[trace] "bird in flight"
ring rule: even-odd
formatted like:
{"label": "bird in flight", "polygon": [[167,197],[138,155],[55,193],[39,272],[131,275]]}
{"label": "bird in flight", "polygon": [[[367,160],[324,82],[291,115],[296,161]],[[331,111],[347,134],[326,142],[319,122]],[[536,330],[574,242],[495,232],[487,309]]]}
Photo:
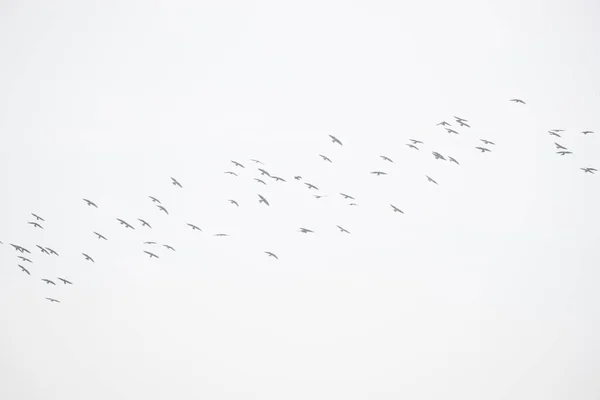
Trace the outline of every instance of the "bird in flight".
{"label": "bird in flight", "polygon": [[300,228],[300,230],[299,231],[303,233],[315,233],[312,230],[304,228]]}
{"label": "bird in flight", "polygon": [[457,122],[461,121],[466,122],[468,122],[468,120],[455,116],[454,117]]}
{"label": "bird in flight", "polygon": [[556,142],[554,142],[555,145],[557,149],[567,150],[567,148],[563,146]]}
{"label": "bird in flight", "polygon": [[446,128],[445,128],[448,133],[453,133],[457,135],[459,134],[458,132],[452,129]]}
{"label": "bird in flight", "polygon": [[413,144],[406,144],[406,146],[407,146],[414,149],[419,150],[419,148]]}
{"label": "bird in flight", "polygon": [[107,238],[101,234],[97,232],[94,231],[93,233],[96,235],[98,239],[108,240],[107,239]]}
{"label": "bird in flight", "polygon": [[88,206],[92,206],[96,208],[98,208],[98,206],[93,202],[89,200],[84,198],[84,199],[82,200],[86,202]]}
{"label": "bird in flight", "polygon": [[550,135],[557,136],[555,137],[560,137],[562,136],[557,133],[558,132],[553,131],[548,131]]}
{"label": "bird in flight", "polygon": [[267,171],[261,168],[258,168],[258,169],[261,173],[261,175],[266,175],[270,177],[271,177],[270,173]]}
{"label": "bird in flight", "polygon": [[325,197],[327,196],[319,195],[315,195],[313,196],[317,199],[323,198],[321,197]]}
{"label": "bird in flight", "polygon": [[95,263],[95,261],[90,256],[85,253],[82,253],[83,257],[84,256],[87,261],[92,261],[90,262]]}
{"label": "bird in flight", "polygon": [[352,206],[357,206],[357,204],[355,203],[350,203],[347,205]]}
{"label": "bird in flight", "polygon": [[426,175],[426,177],[428,180],[428,181],[433,183],[437,185],[438,185],[438,183],[430,177]]}
{"label": "bird in flight", "polygon": [[150,224],[145,221],[145,220],[138,218],[138,222],[139,220],[142,224],[142,226],[146,226],[150,228],[152,228]]}
{"label": "bird in flight", "polygon": [[595,132],[587,130],[585,131],[580,132],[585,135],[590,134]]}
{"label": "bird in flight", "polygon": [[166,213],[167,215],[169,214],[166,208],[161,205],[157,205],[157,208],[162,211]]}
{"label": "bird in flight", "polygon": [[157,255],[153,253],[148,251],[144,251],[144,253],[148,254],[150,257],[151,258],[159,258],[159,256],[157,256]]}
{"label": "bird in flight", "polygon": [[172,183],[175,186],[180,186],[178,187],[182,188],[182,186],[175,178],[171,177]]}
{"label": "bird in flight", "polygon": [[318,155],[325,161],[332,163],[331,159],[328,158],[328,157],[321,154]]}
{"label": "bird in flight", "polygon": [[200,228],[193,224],[189,223],[187,223],[188,226],[192,228],[192,230],[196,230],[203,231]]}
{"label": "bird in flight", "polygon": [[218,236],[222,237],[229,236],[228,234],[222,233],[218,233],[213,236]]}
{"label": "bird in flight", "polygon": [[386,172],[378,171],[372,171],[371,174],[374,174],[378,176],[383,175],[387,175],[387,173]]}
{"label": "bird in flight", "polygon": [[432,153],[436,159],[439,159],[446,160],[444,156],[437,152],[432,152]]}
{"label": "bird in flight", "polygon": [[380,157],[385,161],[387,161],[393,163],[393,162],[389,157],[381,155]]}
{"label": "bird in flight", "polygon": [[296,180],[300,180],[303,178],[300,176],[294,176],[294,179]]}
{"label": "bird in flight", "polygon": [[245,168],[244,165],[243,165],[240,163],[236,161],[232,160],[231,159],[231,163],[233,163],[236,167]]}
{"label": "bird in flight", "polygon": [[310,183],[306,182],[304,184],[308,187],[309,191],[310,189],[319,190],[318,187],[317,187]]}
{"label": "bird in flight", "polygon": [[52,281],[48,279],[40,279],[45,282],[47,283],[45,284],[50,284],[54,285],[56,284]]}
{"label": "bird in flight", "polygon": [[172,246],[165,244],[163,244],[163,248],[164,247],[170,250],[175,251],[175,250]]}
{"label": "bird in flight", "polygon": [[152,241],[147,241],[142,244],[154,245],[157,244],[156,242]]}
{"label": "bird in flight", "polygon": [[405,213],[403,211],[392,204],[389,205],[392,207],[392,208],[394,212],[399,212],[403,214]]}
{"label": "bird in flight", "polygon": [[29,275],[31,275],[29,271],[24,267],[20,265],[17,266],[20,267],[21,271],[27,273]]}
{"label": "bird in flight", "polygon": [[27,252],[25,253],[31,254],[29,250],[21,246],[13,244],[10,244],[15,250],[20,252],[23,253]]}
{"label": "bird in flight", "polygon": [[49,255],[50,253],[45,248],[41,246],[36,244],[36,247],[38,247],[42,253],[47,254]]}
{"label": "bird in flight", "polygon": [[281,181],[286,182],[286,180],[280,177],[276,176],[271,176],[271,178],[277,181]]}
{"label": "bird in flight", "polygon": [[125,226],[125,228],[135,229],[135,228],[123,220],[118,218],[117,219],[117,220],[120,224]]}
{"label": "bird in flight", "polygon": [[267,251],[264,252],[270,257],[274,257],[272,258],[278,259],[278,258],[274,253]]}
{"label": "bird in flight", "polygon": [[423,144],[423,142],[418,140],[413,139],[409,139],[412,143],[416,145],[417,144]]}
{"label": "bird in flight", "polygon": [[150,199],[155,203],[161,204],[160,200],[159,200],[156,198],[152,196],[149,196]]}
{"label": "bird in flight", "polygon": [[52,254],[58,256],[59,254],[55,251],[52,249],[48,247],[46,247],[46,251],[47,250]]}
{"label": "bird in flight", "polygon": [[572,152],[571,151],[567,151],[563,150],[564,151],[558,151],[557,154],[561,154],[559,155],[563,156],[567,154],[572,154]]}
{"label": "bird in flight", "polygon": [[262,180],[258,178],[254,178],[254,180],[265,185],[267,185],[265,184],[267,183]]}
{"label": "bird in flight", "polygon": [[448,122],[444,121],[439,122],[441,123],[436,124],[436,126],[451,126]]}
{"label": "bird in flight", "polygon": [[258,194],[259,199],[259,203],[263,203],[267,205],[268,206],[270,206],[269,202],[262,196],[263,195]]}
{"label": "bird in flight", "polygon": [[457,164],[458,165],[460,165],[457,160],[450,156],[448,156],[450,162],[453,162]]}
{"label": "bird in flight", "polygon": [[495,143],[488,140],[482,139],[479,140],[481,141],[486,145],[495,145]]}
{"label": "bird in flight", "polygon": [[63,284],[71,284],[73,283],[63,278],[59,277],[58,278],[59,280],[63,282]]}
{"label": "bird in flight", "polygon": [[589,173],[594,174],[597,170],[597,169],[589,167],[584,167],[586,168],[579,168],[582,170],[586,173]]}
{"label": "bird in flight", "polygon": [[37,228],[44,229],[41,225],[36,222],[29,222],[27,223]]}
{"label": "bird in flight", "polygon": [[40,221],[45,222],[45,220],[41,217],[37,215],[34,213],[30,213],[31,215],[35,217],[37,221]]}
{"label": "bird in flight", "polygon": [[479,150],[483,153],[487,152],[485,151],[489,152],[492,151],[488,149],[483,147],[474,147]]}
{"label": "bird in flight", "polygon": [[515,99],[517,98],[513,99],[510,99],[511,102],[517,103],[526,104],[523,100],[519,99]]}
{"label": "bird in flight", "polygon": [[470,125],[465,122],[461,121],[457,121],[460,125],[462,127],[466,127],[470,128]]}
{"label": "bird in flight", "polygon": [[341,231],[339,232],[346,233],[350,234],[350,232],[344,228],[339,225],[335,225],[337,226],[337,228]]}
{"label": "bird in flight", "polygon": [[335,137],[336,136],[330,135],[329,136],[332,140],[333,143],[338,143],[336,144],[342,145],[342,142]]}
{"label": "bird in flight", "polygon": [[49,300],[51,302],[55,302],[60,303],[60,301],[53,298],[50,298],[46,297],[45,299]]}
{"label": "bird in flight", "polygon": [[229,175],[239,176],[234,172],[230,171],[226,171],[225,174],[231,174]]}
{"label": "bird in flight", "polygon": [[349,199],[354,200],[356,199],[351,196],[343,193],[341,193],[339,194],[345,198],[343,199]]}
{"label": "bird in flight", "polygon": [[239,204],[237,203],[238,202],[232,199],[227,200],[232,204],[233,204],[239,207]]}
{"label": "bird in flight", "polygon": [[254,159],[252,159],[250,160],[258,164],[264,165],[261,161]]}
{"label": "bird in flight", "polygon": [[23,262],[27,262],[32,263],[32,261],[31,260],[27,258],[22,256],[18,256],[18,258],[22,260]]}

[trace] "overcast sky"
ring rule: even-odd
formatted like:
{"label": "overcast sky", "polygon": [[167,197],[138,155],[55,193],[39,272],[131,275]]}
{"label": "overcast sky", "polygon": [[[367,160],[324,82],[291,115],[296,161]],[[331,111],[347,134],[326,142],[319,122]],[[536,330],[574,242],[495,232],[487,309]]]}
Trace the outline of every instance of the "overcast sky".
{"label": "overcast sky", "polygon": [[[594,0],[400,1],[4,1],[0,2],[0,242],[0,398],[9,400],[200,399],[227,400],[331,399],[494,400],[596,400],[600,391],[600,247],[598,241],[600,174],[585,174],[580,167],[600,167],[600,3]],[[266,170],[287,180],[281,183],[260,175],[250,158],[261,159]],[[29,248],[33,263],[23,263],[9,242]],[[43,230],[30,226],[32,212],[44,217]],[[481,138],[493,141],[488,154],[477,151]],[[433,158],[432,150],[456,159],[460,165]],[[42,255],[35,244],[55,249],[61,256]],[[448,134],[437,122],[449,121],[460,134]],[[161,213],[147,196],[159,198],[170,214]],[[303,182],[313,183],[324,197],[317,200]],[[452,116],[467,118],[471,127],[458,127]],[[574,152],[560,157],[554,141]],[[410,138],[425,142],[416,150],[406,146]],[[349,206],[339,192],[353,196],[358,206]],[[135,231],[119,226],[116,217],[131,223]],[[560,138],[548,135],[549,129],[565,129]],[[258,203],[258,193],[269,199],[270,207]],[[142,250],[151,250],[161,258],[151,260]],[[341,139],[343,147],[331,142],[329,133]],[[137,218],[148,220],[153,229],[142,227]],[[99,208],[88,207],[81,198],[93,200]],[[203,232],[190,230],[187,222],[199,225]],[[184,188],[171,185],[170,177],[176,177]],[[313,234],[298,233],[300,226],[314,230]],[[527,104],[510,103],[511,98],[522,98]],[[405,212],[393,213],[391,203]]]}

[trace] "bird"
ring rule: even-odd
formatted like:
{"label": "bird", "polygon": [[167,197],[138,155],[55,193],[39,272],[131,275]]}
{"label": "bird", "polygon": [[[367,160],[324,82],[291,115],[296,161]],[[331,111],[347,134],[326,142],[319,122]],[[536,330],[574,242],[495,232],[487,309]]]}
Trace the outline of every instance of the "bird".
{"label": "bird", "polygon": [[339,225],[335,225],[337,226],[337,228],[341,231],[339,232],[346,233],[350,234],[350,232],[344,228]]}
{"label": "bird", "polygon": [[563,132],[566,130],[562,129],[553,129],[549,131],[550,133],[550,131],[557,132]]}
{"label": "bird", "polygon": [[101,234],[97,232],[93,232],[97,237],[99,239],[107,240],[107,238]]}
{"label": "bird", "polygon": [[315,233],[312,230],[304,228],[300,228],[300,232],[305,233]]}
{"label": "bird", "polygon": [[488,152],[492,151],[488,149],[483,147],[475,147],[476,149],[481,150],[482,153],[485,153],[486,151]]}
{"label": "bird", "polygon": [[432,152],[432,153],[436,159],[439,159],[446,160],[444,156],[437,152]]}
{"label": "bird", "polygon": [[481,141],[486,145],[495,145],[495,143],[485,139],[480,139],[480,141]]}
{"label": "bird", "polygon": [[259,199],[259,203],[263,203],[267,205],[268,206],[270,206],[269,202],[262,196],[263,195],[258,194]]}
{"label": "bird", "polygon": [[461,127],[465,127],[465,126],[469,128],[470,128],[470,125],[465,122],[461,121],[457,121],[460,125]]}
{"label": "bird", "polygon": [[98,208],[98,206],[93,202],[89,200],[84,198],[83,200],[87,203],[88,206],[92,206],[96,208]]}
{"label": "bird", "polygon": [[138,218],[138,222],[139,220],[142,224],[142,226],[146,226],[150,228],[152,228],[150,224],[145,221],[145,220]]}
{"label": "bird", "polygon": [[560,137],[562,136],[557,133],[558,132],[552,131],[548,131],[550,135],[558,137]]}
{"label": "bird", "polygon": [[258,164],[264,165],[261,161],[254,159],[252,159],[250,160]]}
{"label": "bird", "polygon": [[147,254],[151,257],[149,258],[158,258],[160,257],[155,254],[151,252],[143,250],[145,251],[143,252]]}
{"label": "bird", "polygon": [[170,250],[175,251],[175,250],[172,246],[165,244],[163,244],[163,248],[164,247]]}
{"label": "bird", "polygon": [[597,169],[589,167],[584,167],[586,168],[579,168],[582,170],[586,173],[589,173],[594,174],[597,170]]}
{"label": "bird", "polygon": [[15,250],[20,252],[22,253],[26,253],[31,254],[31,252],[27,249],[23,247],[18,245],[10,244],[11,246],[15,248]]}
{"label": "bird", "polygon": [[309,191],[310,189],[319,190],[316,186],[310,183],[306,182],[304,184],[308,187]]}
{"label": "bird", "polygon": [[332,163],[331,159],[328,158],[328,157],[321,154],[318,155],[325,161]]}
{"label": "bird", "polygon": [[19,268],[20,266],[21,271],[27,273],[29,275],[31,275],[29,271],[24,267],[22,265],[18,265]]}
{"label": "bird", "polygon": [[418,150],[420,149],[416,146],[412,144],[406,144],[406,146],[407,146],[414,149]]}
{"label": "bird", "polygon": [[58,256],[60,255],[54,250],[50,248],[46,247],[46,251],[47,250],[52,254]]}
{"label": "bird", "polygon": [[457,160],[450,156],[448,156],[450,162],[453,162],[457,164],[458,165],[460,165]]}
{"label": "bird", "polygon": [[161,204],[161,201],[156,198],[152,196],[149,196],[149,197],[154,203],[158,203]]}
{"label": "bird", "polygon": [[559,155],[563,156],[567,154],[572,154],[572,152],[571,151],[567,151],[563,150],[564,151],[558,151],[557,154],[561,154]]}
{"label": "bird", "polygon": [[296,180],[300,180],[303,178],[300,176],[294,176],[294,179]]}
{"label": "bird", "polygon": [[63,282],[63,284],[71,284],[73,283],[63,278],[59,277],[58,278],[59,280]]}
{"label": "bird", "polygon": [[48,250],[41,246],[36,244],[36,247],[38,247],[42,253],[47,254],[49,255],[50,253],[49,254]]}
{"label": "bird", "polygon": [[135,228],[123,220],[118,218],[117,217],[117,222],[118,220],[120,224],[125,226],[125,228],[129,228],[134,230]]}
{"label": "bird", "polygon": [[556,142],[554,142],[555,145],[557,149],[567,150],[567,148],[563,146]]}
{"label": "bird", "polygon": [[157,244],[156,242],[152,241],[147,241],[142,244],[154,245]]}
{"label": "bird", "polygon": [[228,234],[222,233],[218,233],[213,236],[218,236],[222,237],[229,236]]}
{"label": "bird", "polygon": [[585,131],[580,132],[585,135],[590,134],[595,132],[587,130]]}
{"label": "bird", "polygon": [[239,176],[234,172],[230,171],[226,171],[225,174],[231,174],[229,175]]}
{"label": "bird", "polygon": [[446,128],[445,128],[448,133],[453,133],[457,135],[460,133],[452,129]]}
{"label": "bird", "polygon": [[513,99],[508,100],[515,103],[527,104],[522,100],[520,99],[515,99],[517,98]]}
{"label": "bird", "polygon": [[342,145],[342,142],[334,136],[333,135],[329,135],[329,136],[332,140],[333,143],[338,143],[336,144]]}
{"label": "bird", "polygon": [[465,119],[460,117],[454,116],[454,117],[457,122],[460,121],[467,122],[469,121]]}
{"label": "bird", "polygon": [[323,198],[321,197],[327,197],[323,195],[315,195],[313,196],[317,199]]}
{"label": "bird", "polygon": [[37,221],[40,221],[45,222],[45,220],[41,217],[37,215],[34,213],[30,213],[31,215],[35,217]]}
{"label": "bird", "polygon": [[393,162],[389,157],[381,155],[380,157],[384,160],[389,162],[393,163]]}
{"label": "bird", "polygon": [[372,171],[371,174],[374,174],[378,176],[383,175],[387,175],[387,173],[386,172],[378,171]]}
{"label": "bird", "polygon": [[357,204],[355,203],[350,203],[347,205],[352,206],[357,206]]}
{"label": "bird", "polygon": [[169,213],[166,208],[161,205],[157,205],[157,208],[162,211],[166,213],[168,215]]}
{"label": "bird", "polygon": [[399,212],[403,214],[404,214],[404,212],[392,204],[389,205],[392,207],[392,208],[394,212]]}
{"label": "bird", "polygon": [[423,144],[423,142],[418,140],[413,139],[409,139],[412,143],[416,145],[417,144]]}
{"label": "bird", "polygon": [[261,173],[261,175],[265,175],[271,177],[270,173],[267,171],[261,168],[258,168],[258,169]]}
{"label": "bird", "polygon": [[267,183],[262,180],[258,178],[254,178],[254,180],[265,185],[267,185],[265,184]]}
{"label": "bird", "polygon": [[192,230],[197,230],[202,231],[202,229],[201,229],[197,226],[193,224],[189,223],[186,223],[188,226],[192,228]]}
{"label": "bird", "polygon": [[272,258],[278,259],[278,258],[274,253],[267,251],[264,252],[270,257],[274,257]]}
{"label": "bird", "polygon": [[233,163],[236,167],[245,168],[244,165],[243,165],[240,163],[236,161],[232,160],[231,159],[231,163]]}
{"label": "bird", "polygon": [[84,256],[87,261],[92,261],[90,262],[95,263],[95,261],[90,256],[85,253],[82,253],[83,257]]}
{"label": "bird", "polygon": [[440,121],[442,122],[436,124],[436,126],[451,126],[448,122],[444,121]]}
{"label": "bird", "polygon": [[60,303],[60,301],[53,298],[50,298],[46,297],[45,299],[49,300],[51,302],[55,302]]}
{"label": "bird", "polygon": [[180,186],[178,187],[182,188],[182,186],[175,178],[171,177],[172,183],[175,186]]}
{"label": "bird", "polygon": [[56,284],[52,281],[48,279],[44,279],[46,278],[42,279],[41,280],[45,282],[47,283],[45,284],[50,284],[54,285]]}
{"label": "bird", "polygon": [[238,205],[237,201],[231,199],[227,200],[232,204],[233,204],[239,207],[239,203]]}
{"label": "bird", "polygon": [[348,199],[355,200],[355,198],[351,196],[344,193],[340,193],[340,195],[344,197],[344,199]]}
{"label": "bird", "polygon": [[32,261],[31,260],[27,258],[22,256],[18,256],[18,258],[22,260],[23,262],[27,262],[32,263]]}
{"label": "bird", "polygon": [[287,182],[286,181],[286,180],[280,177],[276,176],[271,176],[271,178],[277,181]]}
{"label": "bird", "polygon": [[41,225],[36,222],[29,222],[27,223],[37,228],[44,229]]}
{"label": "bird", "polygon": [[430,177],[426,175],[426,177],[428,180],[428,181],[433,183],[437,185],[438,185],[438,183]]}

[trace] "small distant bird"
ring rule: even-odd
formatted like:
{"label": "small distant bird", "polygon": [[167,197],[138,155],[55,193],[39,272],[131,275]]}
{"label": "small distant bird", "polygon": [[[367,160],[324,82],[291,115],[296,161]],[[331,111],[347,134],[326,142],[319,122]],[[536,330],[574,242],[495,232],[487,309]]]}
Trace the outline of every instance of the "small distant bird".
{"label": "small distant bird", "polygon": [[338,143],[336,144],[342,145],[342,142],[335,137],[336,136],[330,135],[329,136],[332,140],[333,143]]}
{"label": "small distant bird", "polygon": [[250,160],[258,164],[264,165],[261,161],[254,159],[252,159]]}
{"label": "small distant bird", "polygon": [[350,203],[347,205],[352,206],[357,206],[357,204],[355,203]]}
{"label": "small distant bird", "polygon": [[164,247],[170,250],[175,251],[175,250],[172,246],[165,244],[163,244],[163,248]]}
{"label": "small distant bird", "polygon": [[567,148],[563,146],[556,142],[554,142],[555,145],[557,149],[567,150]]}
{"label": "small distant bird", "polygon": [[428,180],[428,181],[433,183],[437,185],[438,185],[438,183],[430,177],[426,175],[426,177]]}
{"label": "small distant bird", "polygon": [[300,228],[300,230],[299,231],[303,233],[315,233],[312,230],[304,228]]}
{"label": "small distant bird", "polygon": [[22,256],[18,256],[18,258],[22,260],[23,262],[27,262],[32,263],[32,261],[31,260],[27,258]]}
{"label": "small distant bird", "polygon": [[326,156],[319,154],[320,157],[325,161],[332,163],[331,159],[330,159]]}
{"label": "small distant bird", "polygon": [[404,212],[403,211],[392,204],[389,205],[392,207],[392,208],[394,212],[401,212],[399,213],[404,214]]}
{"label": "small distant bird", "polygon": [[339,194],[345,198],[343,199],[349,199],[354,200],[356,199],[351,196],[343,193],[341,193]]}
{"label": "small distant bird", "polygon": [[158,260],[159,256],[157,256],[157,255],[153,253],[148,251],[144,251],[144,253],[148,254],[150,257],[151,258],[157,258]]}
{"label": "small distant bird", "polygon": [[27,273],[29,275],[31,275],[29,271],[24,267],[20,265],[17,265],[20,267],[21,271]]}
{"label": "small distant bird", "polygon": [[321,198],[326,196],[320,195],[315,195],[313,196],[317,199],[320,199]]}
{"label": "small distant bird", "polygon": [[387,161],[393,163],[393,162],[389,157],[381,155],[380,157],[385,161]]}
{"label": "small distant bird", "polygon": [[300,180],[303,178],[300,176],[294,176],[294,179],[296,180]]}
{"label": "small distant bird", "polygon": [[446,128],[445,128],[448,133],[453,133],[457,135],[459,134],[458,132],[452,129]]}
{"label": "small distant bird", "polygon": [[589,173],[594,174],[597,170],[598,169],[587,167],[585,168],[579,168],[582,170],[586,173]]}
{"label": "small distant bird", "polygon": [[142,244],[154,245],[157,244],[156,242],[152,241],[147,241]]}
{"label": "small distant bird", "polygon": [[34,213],[30,213],[31,215],[35,217],[37,221],[40,221],[45,222],[45,220],[41,217],[37,215]]}
{"label": "small distant bird", "polygon": [[374,174],[378,176],[383,175],[387,175],[387,173],[386,172],[378,171],[373,171],[369,173]]}
{"label": "small distant bird", "polygon": [[550,135],[558,137],[560,137],[562,136],[557,133],[558,132],[552,131],[548,131]]}
{"label": "small distant bird", "polygon": [[436,126],[451,126],[450,124],[445,121],[441,121],[440,123],[436,124]]}
{"label": "small distant bird", "polygon": [[47,283],[45,284],[50,284],[54,285],[56,284],[52,281],[48,279],[40,279],[45,282]]}
{"label": "small distant bird", "polygon": [[278,258],[274,253],[267,251],[264,252],[270,257],[274,257],[275,259],[279,259]]}
{"label": "small distant bird", "polygon": [[270,206],[269,202],[262,196],[263,195],[258,194],[259,199],[259,203],[263,203],[267,205],[268,206]]}
{"label": "small distant bird", "polygon": [[566,151],[562,150],[564,151],[558,151],[557,154],[561,154],[559,155],[563,156],[567,154],[572,154],[572,152],[570,151]]}
{"label": "small distant bird", "polygon": [[27,223],[37,228],[44,229],[41,225],[36,222],[29,222]]}
{"label": "small distant bird", "polygon": [[72,285],[72,282],[69,281],[63,278],[59,277],[58,278],[59,280],[63,282],[63,284],[68,284]]}
{"label": "small distant bird", "polygon": [[261,168],[258,168],[258,169],[261,173],[261,175],[265,175],[271,177],[270,173],[267,171]]}
{"label": "small distant bird", "polygon": [[262,180],[258,178],[254,178],[254,180],[265,185],[267,185],[265,184],[267,183]]}
{"label": "small distant bird", "polygon": [[413,139],[409,139],[412,143],[416,145],[417,144],[423,144],[423,142],[418,140]]}
{"label": "small distant bird", "polygon": [[89,200],[84,198],[83,200],[87,203],[88,206],[92,206],[96,208],[98,208],[98,206],[93,202]]}
{"label": "small distant bird", "polygon": [[306,182],[304,184],[308,187],[309,191],[310,189],[319,190],[316,186],[310,183]]}
{"label": "small distant bird", "polygon": [[526,104],[523,100],[519,99],[510,99],[511,102],[517,103]]}
{"label": "small distant bird", "polygon": [[286,180],[280,177],[276,176],[271,176],[271,178],[277,181],[287,182],[286,181]]}
{"label": "small distant bird", "polygon": [[450,156],[448,156],[450,162],[453,162],[457,164],[458,165],[460,165],[457,160]]}
{"label": "small distant bird", "polygon": [[585,135],[590,134],[595,132],[587,130],[585,131],[580,132]]}
{"label": "small distant bird", "polygon": [[223,237],[230,236],[227,234],[223,233],[219,233],[212,236],[218,236]]}
{"label": "small distant bird", "polygon": [[454,117],[457,122],[462,121],[464,122],[468,122],[468,120],[466,120],[466,119],[455,116]]}
{"label": "small distant bird", "polygon": [[53,298],[50,298],[46,297],[45,299],[49,300],[51,302],[55,302],[60,303],[60,301]]}
{"label": "small distant bird", "polygon": [[436,159],[439,159],[446,160],[444,156],[437,152],[432,152],[432,153]]}
{"label": "small distant bird", "polygon": [[43,247],[39,245],[36,245],[36,247],[38,247],[42,253],[49,255],[50,254],[48,250]]}
{"label": "small distant bird", "polygon": [[107,240],[107,238],[101,234],[97,232],[93,232],[97,237],[99,239]]}
{"label": "small distant bird", "polygon": [[90,256],[85,253],[82,253],[82,254],[85,258],[87,261],[91,261],[92,263],[96,263],[95,262]]}
{"label": "small distant bird", "polygon": [[341,231],[339,232],[346,233],[350,234],[350,232],[344,228],[338,225],[337,226],[336,224],[337,228]]}
{"label": "small distant bird", "polygon": [[182,186],[175,178],[171,177],[172,183],[175,186],[180,186],[178,187],[182,188]]}
{"label": "small distant bird", "polygon": [[48,247],[46,247],[46,251],[47,250],[52,254],[58,256],[60,255],[57,252],[52,249]]}
{"label": "small distant bird", "polygon": [[233,204],[239,207],[239,203],[238,205],[237,201],[231,199],[227,200],[232,204]]}
{"label": "small distant bird", "polygon": [[29,250],[28,250],[21,246],[13,244],[10,244],[15,250],[20,252],[23,253],[25,252],[30,253]]}
{"label": "small distant bird", "polygon": [[231,174],[229,175],[239,176],[234,172],[230,171],[226,171],[225,174]]}
{"label": "small distant bird", "polygon": [[486,145],[495,145],[495,143],[488,140],[482,139],[479,140],[481,141]]}
{"label": "small distant bird", "polygon": [[152,228],[150,224],[145,221],[145,220],[138,218],[138,222],[139,220],[142,224],[142,226],[146,226],[150,228]]}
{"label": "small distant bird", "polygon": [[492,151],[488,149],[483,147],[474,147],[479,150],[483,153],[487,152],[485,151],[489,152]]}
{"label": "small distant bird", "polygon": [[161,204],[160,200],[159,200],[156,198],[152,196],[149,196],[150,199],[155,203]]}
{"label": "small distant bird", "polygon": [[414,149],[418,150],[420,149],[416,146],[412,144],[406,144],[406,146],[407,146]]}
{"label": "small distant bird", "polygon": [[242,164],[236,161],[232,160],[231,159],[231,163],[233,163],[236,167],[245,168]]}
{"label": "small distant bird", "polygon": [[566,130],[562,129],[553,129],[549,131],[550,133],[550,131],[557,132],[563,132]]}
{"label": "small distant bird", "polygon": [[470,125],[462,121],[457,121],[460,125],[462,127],[466,127],[470,128]]}
{"label": "small distant bird", "polygon": [[126,229],[129,228],[133,230],[135,229],[135,228],[123,220],[118,218],[117,219],[117,220],[120,224],[125,226]]}
{"label": "small distant bird", "polygon": [[166,213],[168,215],[169,213],[166,208],[161,205],[157,205],[157,208],[162,211]]}
{"label": "small distant bird", "polygon": [[189,223],[187,223],[188,226],[192,228],[192,230],[196,230],[203,231],[200,228],[193,224]]}

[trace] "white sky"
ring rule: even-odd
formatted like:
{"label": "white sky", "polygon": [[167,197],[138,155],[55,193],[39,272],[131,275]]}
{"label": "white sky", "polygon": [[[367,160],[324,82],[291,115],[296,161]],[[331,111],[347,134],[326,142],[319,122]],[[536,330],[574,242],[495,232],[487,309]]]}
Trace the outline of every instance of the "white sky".
{"label": "white sky", "polygon": [[[9,400],[184,399],[309,399],[598,400],[600,368],[600,249],[596,227],[600,219],[600,174],[584,174],[579,167],[600,167],[600,3],[596,1],[302,1],[116,1],[2,1],[0,5],[0,175],[3,189],[0,204],[0,398]],[[288,180],[263,186],[251,179],[260,176],[250,158],[262,159],[267,170]],[[452,136],[435,124],[456,115],[468,119],[472,127]],[[31,249],[30,277],[20,271],[11,242]],[[149,259],[142,251],[146,239],[172,245],[176,252],[154,247],[161,259]],[[548,129],[566,129],[559,141],[575,154],[559,157]],[[318,200],[294,175],[318,186],[325,197]],[[33,211],[46,219],[43,231],[28,225]],[[432,150],[457,158],[461,166],[433,159]],[[479,138],[495,141],[492,153],[478,153]],[[147,196],[158,196],[171,214],[158,211]],[[60,257],[41,255],[36,243],[56,249]],[[359,206],[350,208],[338,192],[354,195]],[[410,137],[424,141],[418,152],[405,146]],[[136,226],[135,232],[117,225],[119,217]],[[154,229],[142,228],[136,218],[148,219]],[[83,196],[97,202],[98,210],[84,205]],[[271,202],[270,208],[258,203],[259,192]],[[297,233],[300,226],[315,230],[313,236]],[[335,134],[345,145],[333,145],[327,135]],[[192,232],[184,223],[196,223],[204,232]],[[183,190],[170,185],[171,175],[180,180]],[[526,100],[526,106],[508,102],[514,96]],[[110,240],[98,241],[92,231],[102,232]],[[388,176],[370,176],[372,170],[386,170]],[[71,280],[72,287],[59,283],[57,275]],[[95,264],[83,260],[82,251],[94,257]],[[352,234],[342,235],[334,225],[344,226]],[[57,287],[45,285],[41,278],[56,280]],[[334,163],[324,163],[317,154],[328,155]],[[263,251],[273,251],[280,259],[267,258]],[[390,202],[406,213],[392,213]],[[232,158],[247,167],[234,169]],[[239,178],[223,174],[235,169]]]}

